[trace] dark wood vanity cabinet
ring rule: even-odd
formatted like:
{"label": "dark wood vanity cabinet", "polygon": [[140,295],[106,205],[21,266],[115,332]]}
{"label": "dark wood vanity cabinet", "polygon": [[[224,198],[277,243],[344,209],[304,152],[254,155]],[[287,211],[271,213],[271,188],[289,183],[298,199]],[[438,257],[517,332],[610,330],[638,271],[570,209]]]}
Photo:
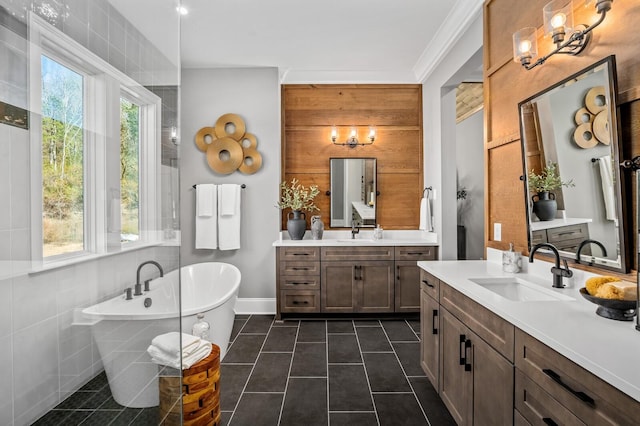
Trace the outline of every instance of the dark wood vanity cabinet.
{"label": "dark wood vanity cabinet", "polygon": [[401,313],[420,312],[420,268],[416,265],[419,260],[434,260],[437,256],[437,248],[429,246],[345,246],[304,247],[282,246],[277,248],[277,318],[281,320],[281,313]]}
{"label": "dark wood vanity cabinet", "polygon": [[440,314],[440,306],[438,301],[439,295],[439,280],[423,270],[420,270],[420,291],[421,305],[420,312],[421,336],[420,359],[421,366],[426,375],[429,379],[436,390],[439,388],[439,364]]}
{"label": "dark wood vanity cabinet", "polygon": [[320,312],[320,251],[318,247],[280,247],[276,253],[277,270],[278,304],[277,308],[279,317],[280,312],[304,312],[309,313]]}
{"label": "dark wood vanity cabinet", "polygon": [[514,370],[512,362],[505,357],[510,352],[505,353],[489,344],[480,335],[490,336],[505,332],[513,337],[513,326],[496,316],[492,318],[484,308],[459,293],[448,299],[463,302],[450,311],[443,304],[443,294],[453,290],[445,284],[441,283],[440,290],[440,349],[439,392],[443,401],[458,424],[463,425],[481,424],[492,425],[513,424],[513,394]]}
{"label": "dark wood vanity cabinet", "polygon": [[543,422],[550,424],[624,425],[638,425],[640,417],[640,404],[630,397],[521,330],[516,330],[516,382],[515,405],[519,414],[531,424],[539,424]]}

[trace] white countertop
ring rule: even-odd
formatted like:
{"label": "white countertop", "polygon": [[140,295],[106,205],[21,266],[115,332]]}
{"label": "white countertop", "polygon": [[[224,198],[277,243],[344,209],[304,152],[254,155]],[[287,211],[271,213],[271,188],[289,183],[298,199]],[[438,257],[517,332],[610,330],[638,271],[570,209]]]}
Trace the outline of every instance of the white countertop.
{"label": "white countertop", "polygon": [[[595,275],[584,271],[573,269],[574,277],[565,281],[570,287],[563,289],[552,289],[551,263],[538,260],[529,265],[525,257],[522,264],[530,271],[513,274],[502,271],[500,251],[488,249],[489,261],[421,261],[417,264],[423,269],[514,325],[633,398],[640,402],[640,369],[638,365],[640,357],[640,332],[635,330],[636,321],[615,321],[596,315],[597,306],[584,299],[579,293],[579,288],[583,287],[586,279]],[[510,301],[473,282],[468,278],[495,277],[509,277],[513,276],[526,280],[552,291],[572,297],[573,301],[548,301],[522,302]]]}
{"label": "white countertop", "polygon": [[352,205],[357,211],[360,216],[363,220],[375,220],[376,216],[375,215],[375,208],[360,201],[352,201]]}
{"label": "white countertop", "polygon": [[373,228],[360,228],[359,233],[352,239],[351,230],[344,230],[336,231],[332,230],[323,232],[323,240],[312,240],[310,231],[306,231],[304,238],[301,240],[291,240],[286,230],[280,232],[280,238],[273,243],[273,247],[290,246],[437,246],[438,242],[437,233],[415,230],[383,230],[383,238],[378,240],[373,240]]}
{"label": "white countertop", "polygon": [[591,223],[593,219],[587,218],[562,218],[558,219],[554,219],[549,221],[537,221],[531,222],[531,231],[543,230],[561,227],[574,225],[578,225],[586,223]]}

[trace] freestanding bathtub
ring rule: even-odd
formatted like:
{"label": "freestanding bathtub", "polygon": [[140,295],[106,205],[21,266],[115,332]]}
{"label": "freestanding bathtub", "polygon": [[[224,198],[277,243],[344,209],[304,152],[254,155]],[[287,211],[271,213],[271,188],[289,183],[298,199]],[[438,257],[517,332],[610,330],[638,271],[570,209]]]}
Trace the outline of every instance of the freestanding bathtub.
{"label": "freestanding bathtub", "polygon": [[[233,325],[235,304],[241,278],[238,268],[230,264],[215,262],[207,262],[182,267],[150,282],[150,291],[140,296],[134,296],[132,300],[126,300],[124,294],[89,307],[81,311],[84,317],[91,320],[94,337],[115,402],[127,407],[139,408],[159,406],[158,375],[161,368],[152,362],[146,350],[155,336],[171,331],[181,331],[190,334],[198,313],[203,313],[210,325],[209,340],[220,347],[222,360],[226,352]],[[179,298],[181,298],[182,312],[179,316]],[[180,281],[177,277],[180,270]]]}

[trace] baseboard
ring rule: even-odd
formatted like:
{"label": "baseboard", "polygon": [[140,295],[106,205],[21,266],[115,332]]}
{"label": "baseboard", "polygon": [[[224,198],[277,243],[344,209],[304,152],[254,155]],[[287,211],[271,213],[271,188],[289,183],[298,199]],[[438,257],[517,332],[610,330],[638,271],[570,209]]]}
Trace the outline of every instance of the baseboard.
{"label": "baseboard", "polygon": [[276,298],[238,298],[236,301],[234,312],[237,314],[276,314]]}

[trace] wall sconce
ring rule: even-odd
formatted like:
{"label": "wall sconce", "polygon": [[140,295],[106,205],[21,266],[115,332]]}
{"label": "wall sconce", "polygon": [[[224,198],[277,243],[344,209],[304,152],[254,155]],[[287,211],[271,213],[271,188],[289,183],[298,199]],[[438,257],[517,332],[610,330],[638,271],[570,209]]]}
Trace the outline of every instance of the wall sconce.
{"label": "wall sconce", "polygon": [[[544,63],[548,58],[557,53],[575,55],[579,54],[586,46],[590,40],[591,31],[603,22],[607,12],[611,9],[613,0],[595,0],[595,9],[600,16],[598,20],[590,26],[583,25],[573,26],[573,0],[553,0],[543,7],[544,28],[545,34],[551,36],[556,48],[544,56],[532,63],[531,61],[537,56],[537,44],[536,29],[531,27],[524,28],[513,34],[514,61],[518,62],[528,70]],[[594,0],[586,0],[585,5],[591,4]]]}
{"label": "wall sconce", "polygon": [[175,145],[177,145],[178,144],[177,139],[177,128],[176,126],[172,126],[170,130],[170,136],[171,142]]}
{"label": "wall sconce", "polygon": [[351,148],[354,148],[359,145],[365,146],[366,145],[371,145],[375,141],[376,135],[376,131],[374,127],[370,127],[366,140],[361,142],[358,138],[357,133],[357,128],[352,126],[348,139],[344,142],[337,142],[338,138],[338,129],[334,126],[331,130],[331,139],[332,143],[336,145],[347,146]]}

